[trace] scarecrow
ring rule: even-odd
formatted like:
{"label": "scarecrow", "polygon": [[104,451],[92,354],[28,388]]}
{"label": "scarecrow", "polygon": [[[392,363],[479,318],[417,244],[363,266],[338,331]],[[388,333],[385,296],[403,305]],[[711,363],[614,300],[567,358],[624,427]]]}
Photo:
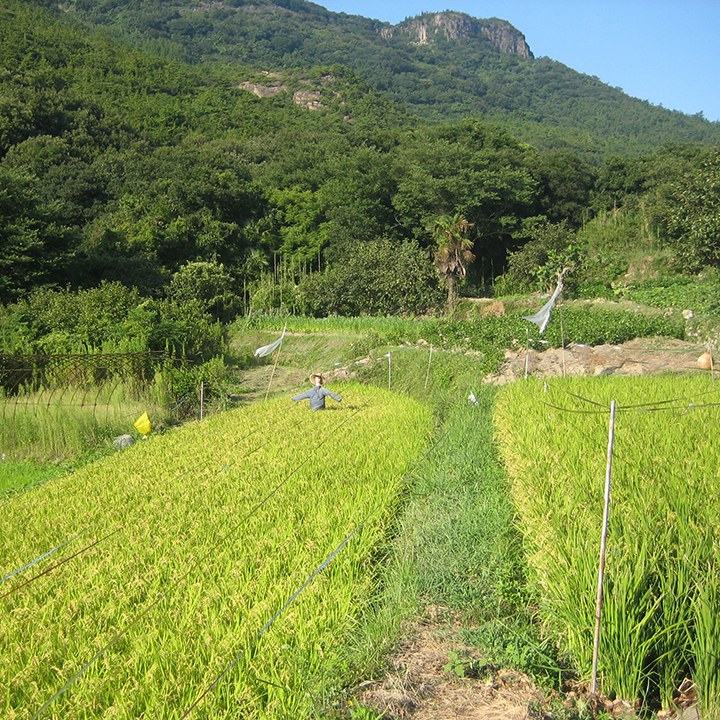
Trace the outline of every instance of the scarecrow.
{"label": "scarecrow", "polygon": [[314,386],[309,390],[296,396],[292,397],[293,402],[309,398],[311,410],[321,410],[325,409],[325,397],[329,396],[337,402],[341,402],[342,398],[331,391],[323,387],[324,378],[319,374],[314,374],[309,377]]}

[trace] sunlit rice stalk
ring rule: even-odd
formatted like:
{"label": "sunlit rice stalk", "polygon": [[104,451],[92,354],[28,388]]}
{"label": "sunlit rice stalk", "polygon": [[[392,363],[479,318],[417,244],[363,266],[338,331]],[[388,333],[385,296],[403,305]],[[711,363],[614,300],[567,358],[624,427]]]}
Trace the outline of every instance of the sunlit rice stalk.
{"label": "sunlit rice stalk", "polygon": [[[36,582],[0,600],[0,645],[7,650],[0,657],[0,715],[10,718],[31,717],[102,650],[108,648],[41,715],[50,718],[132,717],[178,718],[246,648],[239,661],[193,711],[191,718],[307,717],[318,694],[342,678],[339,650],[346,632],[356,620],[377,579],[372,556],[389,523],[410,463],[425,449],[433,422],[426,407],[391,394],[353,384],[342,388],[343,405],[317,414],[284,398],[213,417],[146,442],[11,501],[0,522],[0,575],[16,568],[85,527],[98,526],[87,533],[88,542],[118,528],[116,534]],[[340,543],[368,517],[366,524],[260,639],[256,634]]]}
{"label": "sunlit rice stalk", "polygon": [[691,636],[694,661],[694,672],[693,677],[698,688],[702,717],[711,720],[718,720],[720,716],[720,645],[718,641],[720,634],[720,577],[716,565],[707,568],[694,596],[695,631]]}

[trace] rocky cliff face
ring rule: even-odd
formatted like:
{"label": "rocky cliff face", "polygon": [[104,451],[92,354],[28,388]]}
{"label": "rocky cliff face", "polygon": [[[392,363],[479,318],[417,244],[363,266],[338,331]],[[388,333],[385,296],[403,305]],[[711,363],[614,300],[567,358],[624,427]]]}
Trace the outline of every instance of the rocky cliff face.
{"label": "rocky cliff face", "polygon": [[494,18],[487,20],[480,20],[463,13],[453,12],[444,12],[435,14],[425,14],[381,31],[382,37],[392,37],[398,35],[407,35],[420,44],[432,43],[437,37],[442,36],[449,40],[460,41],[480,37],[486,37],[494,48],[502,52],[516,54],[527,59],[534,57],[525,39],[524,35],[507,21]]}

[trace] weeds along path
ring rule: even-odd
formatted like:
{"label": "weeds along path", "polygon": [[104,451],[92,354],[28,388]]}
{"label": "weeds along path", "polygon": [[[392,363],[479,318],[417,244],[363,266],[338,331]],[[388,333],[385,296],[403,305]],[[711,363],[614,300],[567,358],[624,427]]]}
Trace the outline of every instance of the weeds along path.
{"label": "weeds along path", "polygon": [[[526,717],[528,703],[539,701],[527,678],[515,673],[523,688],[512,694],[507,672],[501,684],[488,681],[499,667],[512,667],[541,675],[547,662],[526,608],[525,571],[519,535],[513,524],[514,515],[509,484],[497,454],[492,417],[496,388],[489,386],[477,393],[478,405],[468,402],[466,391],[456,388],[454,401],[445,406],[440,443],[413,474],[384,588],[385,623],[392,628],[381,635],[387,642],[378,642],[379,630],[369,626],[366,644],[367,666],[385,668],[379,677],[361,677],[356,702],[391,717],[446,718]],[[444,672],[453,652],[459,656],[458,672]],[[462,677],[462,667],[474,668],[475,678]]]}
{"label": "weeds along path", "polygon": [[[0,714],[4,718],[177,717],[306,717],[314,698],[340,681],[339,647],[377,581],[370,561],[390,524],[408,469],[427,449],[434,422],[427,407],[404,397],[355,384],[335,388],[344,397],[342,405],[317,414],[284,398],[221,414],[150,440],[5,503],[0,521],[0,578],[11,577],[0,584]],[[19,573],[13,573],[69,539],[71,543]],[[278,615],[290,598],[303,586],[303,591]]]}

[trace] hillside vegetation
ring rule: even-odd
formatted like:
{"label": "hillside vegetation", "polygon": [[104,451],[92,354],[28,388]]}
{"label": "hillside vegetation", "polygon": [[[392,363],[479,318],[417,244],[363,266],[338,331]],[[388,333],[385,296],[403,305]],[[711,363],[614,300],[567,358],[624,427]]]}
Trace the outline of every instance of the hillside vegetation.
{"label": "hillside vegetation", "polygon": [[[573,148],[547,151],[517,139],[510,126],[489,125],[475,119],[429,124],[414,117],[346,65],[284,69],[280,75],[254,67],[207,61],[162,59],[125,32],[115,38],[40,5],[10,1],[3,10],[0,49],[4,79],[0,104],[1,298],[10,333],[4,333],[5,352],[26,352],[40,333],[35,318],[81,294],[113,280],[138,293],[122,310],[143,307],[127,316],[128,323],[152,323],[154,329],[135,334],[137,349],[182,345],[173,329],[189,322],[203,328],[251,312],[276,311],[316,315],[438,312],[445,289],[435,271],[440,229],[454,219],[474,260],[457,279],[461,294],[547,291],[558,269],[569,266],[568,289],[577,296],[618,293],[629,284],[681,270],[699,272],[717,264],[715,191],[719,166],[715,149],[691,142],[661,145],[648,154],[610,157],[600,166],[587,163]],[[477,38],[497,62],[534,63],[533,59],[500,52]],[[249,81],[282,87],[279,93],[264,98],[245,88]],[[202,24],[209,15],[200,10],[180,15]],[[559,85],[553,93],[555,105],[566,95]],[[187,45],[202,48],[202,32]],[[109,339],[86,340],[95,349]],[[95,19],[106,18],[99,4]]]}
{"label": "hillside vegetation", "polygon": [[460,12],[426,13],[393,26],[356,15],[338,14],[304,0],[202,3],[193,0],[113,2],[80,2],[72,4],[70,14],[104,27],[158,55],[200,65],[208,62],[249,66],[285,74],[288,68],[308,68],[343,63],[413,114],[434,122],[458,121],[467,116],[504,125],[520,138],[544,149],[572,150],[597,163],[614,153],[648,153],[665,142],[682,141],[716,143],[720,140],[719,124],[652,105],[547,58],[535,59],[520,31],[501,19],[476,19]]}

